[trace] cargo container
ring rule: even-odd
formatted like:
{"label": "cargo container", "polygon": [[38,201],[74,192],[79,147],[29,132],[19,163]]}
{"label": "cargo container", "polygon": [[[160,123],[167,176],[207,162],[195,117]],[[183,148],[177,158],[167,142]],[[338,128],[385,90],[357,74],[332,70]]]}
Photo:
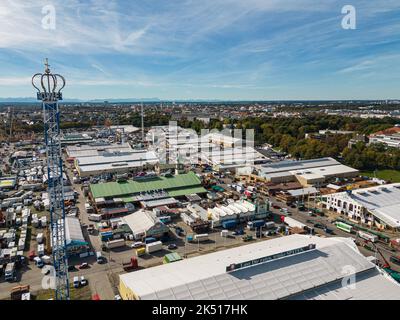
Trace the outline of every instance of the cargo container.
{"label": "cargo container", "polygon": [[196,241],[205,241],[209,240],[209,235],[207,234],[195,234],[193,240]]}
{"label": "cargo container", "polygon": [[363,239],[369,241],[373,242],[374,243],[378,241],[378,236],[365,232],[361,231],[358,231],[358,236]]}
{"label": "cargo container", "polygon": [[153,242],[146,244],[146,253],[151,253],[162,250],[162,242],[160,241],[157,241]]}
{"label": "cargo container", "polygon": [[349,225],[342,222],[336,222],[336,227],[341,230],[346,232],[351,233],[353,228]]}
{"label": "cargo container", "polygon": [[265,225],[265,221],[263,220],[257,220],[253,221],[249,221],[247,224],[247,228],[250,229],[259,228],[264,226]]}
{"label": "cargo container", "polygon": [[227,220],[222,222],[222,227],[225,229],[231,229],[236,227],[237,225],[237,220],[233,220],[233,219],[231,220]]}
{"label": "cargo container", "polygon": [[108,249],[112,249],[121,247],[125,246],[125,240],[123,239],[116,239],[118,240],[113,240],[106,242],[106,246]]}

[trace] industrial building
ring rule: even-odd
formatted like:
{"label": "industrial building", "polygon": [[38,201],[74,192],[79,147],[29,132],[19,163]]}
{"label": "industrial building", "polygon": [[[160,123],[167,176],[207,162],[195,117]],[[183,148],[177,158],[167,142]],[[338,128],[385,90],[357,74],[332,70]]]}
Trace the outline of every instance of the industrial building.
{"label": "industrial building", "polygon": [[79,157],[75,159],[75,166],[78,172],[81,177],[96,176],[106,173],[121,173],[136,172],[154,168],[154,167],[159,161],[155,152],[149,151],[140,151],[136,152],[114,152],[102,154],[103,155]]}
{"label": "industrial building", "polygon": [[268,182],[276,183],[298,181],[304,186],[307,186],[316,184],[320,184],[331,178],[348,178],[358,176],[359,171],[344,165],[332,158],[325,158],[297,161],[285,161],[258,166],[258,176]]}
{"label": "industrial building", "polygon": [[89,143],[93,141],[93,138],[89,135],[85,133],[81,134],[65,134],[61,137],[60,141],[62,145],[72,145],[85,143]]}
{"label": "industrial building", "polygon": [[380,143],[384,144],[389,147],[400,148],[400,128],[399,126],[395,126],[395,127],[387,129],[374,133],[369,136],[369,143],[371,144],[376,143]]}
{"label": "industrial building", "polygon": [[120,153],[124,153],[135,152],[128,143],[112,143],[100,141],[88,144],[68,146],[66,148],[66,153],[69,158],[75,159],[75,158],[99,156],[104,154],[116,152]]}
{"label": "industrial building", "polygon": [[194,194],[199,194],[208,192],[201,186],[201,180],[192,172],[185,174],[180,174],[173,176],[166,176],[145,178],[138,180],[119,182],[113,182],[98,184],[94,184],[90,186],[91,195],[95,202],[98,202],[97,199],[107,200],[111,200],[116,198],[120,199],[125,203],[133,203],[142,201],[146,201],[162,199],[173,197],[179,197]]}
{"label": "industrial building", "polygon": [[396,184],[381,185],[367,188],[330,194],[323,197],[323,204],[327,209],[341,213],[356,221],[370,225],[374,225],[380,228],[387,228],[400,229],[400,183],[394,183]]}
{"label": "industrial building", "polygon": [[168,234],[169,228],[165,224],[160,221],[157,221],[155,214],[153,212],[144,210],[140,210],[124,217],[123,219],[132,231],[135,240],[141,240],[146,237],[151,237],[160,238]]}
{"label": "industrial building", "polygon": [[[282,299],[287,300],[320,300],[324,299],[341,300],[381,300],[395,299],[400,296],[400,285],[361,254],[352,240],[347,238],[324,238],[297,234],[199,256],[130,273],[120,275],[119,293],[124,300],[247,300],[251,299],[266,300]],[[346,280],[350,277],[355,280],[355,287],[349,290]]]}

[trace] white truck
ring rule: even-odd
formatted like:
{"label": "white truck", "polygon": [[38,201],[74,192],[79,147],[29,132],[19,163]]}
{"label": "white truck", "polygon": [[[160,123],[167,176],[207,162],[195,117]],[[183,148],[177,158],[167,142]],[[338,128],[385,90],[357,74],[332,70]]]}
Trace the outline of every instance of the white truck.
{"label": "white truck", "polygon": [[151,253],[162,250],[162,242],[160,241],[155,241],[157,242],[148,243],[146,246],[146,253],[150,254]]}
{"label": "white truck", "polygon": [[121,239],[113,240],[106,242],[106,246],[108,249],[112,249],[121,247],[125,246],[125,241],[122,237]]}

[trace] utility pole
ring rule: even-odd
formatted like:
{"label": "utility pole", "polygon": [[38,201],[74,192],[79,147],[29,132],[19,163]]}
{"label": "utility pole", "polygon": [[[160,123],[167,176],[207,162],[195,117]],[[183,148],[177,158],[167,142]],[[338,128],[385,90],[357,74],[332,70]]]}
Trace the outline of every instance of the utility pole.
{"label": "utility pole", "polygon": [[144,143],[144,116],[143,101],[141,104],[141,127],[142,139],[142,143]]}

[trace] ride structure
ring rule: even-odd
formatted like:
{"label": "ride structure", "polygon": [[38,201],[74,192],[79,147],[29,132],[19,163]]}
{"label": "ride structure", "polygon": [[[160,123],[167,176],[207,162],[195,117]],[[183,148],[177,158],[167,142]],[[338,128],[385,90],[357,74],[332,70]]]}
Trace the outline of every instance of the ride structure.
{"label": "ride structure", "polygon": [[51,230],[53,264],[55,273],[55,280],[54,287],[56,300],[69,300],[69,291],[68,268],[67,253],[65,233],[65,217],[63,179],[63,168],[60,137],[60,114],[58,101],[62,100],[62,95],[61,91],[65,86],[65,78],[58,74],[51,73],[47,59],[45,60],[45,73],[37,73],[32,78],[32,84],[37,91],[37,99],[42,101],[43,114],[44,120],[44,137],[46,146],[47,166],[47,173],[48,189],[50,204]]}

